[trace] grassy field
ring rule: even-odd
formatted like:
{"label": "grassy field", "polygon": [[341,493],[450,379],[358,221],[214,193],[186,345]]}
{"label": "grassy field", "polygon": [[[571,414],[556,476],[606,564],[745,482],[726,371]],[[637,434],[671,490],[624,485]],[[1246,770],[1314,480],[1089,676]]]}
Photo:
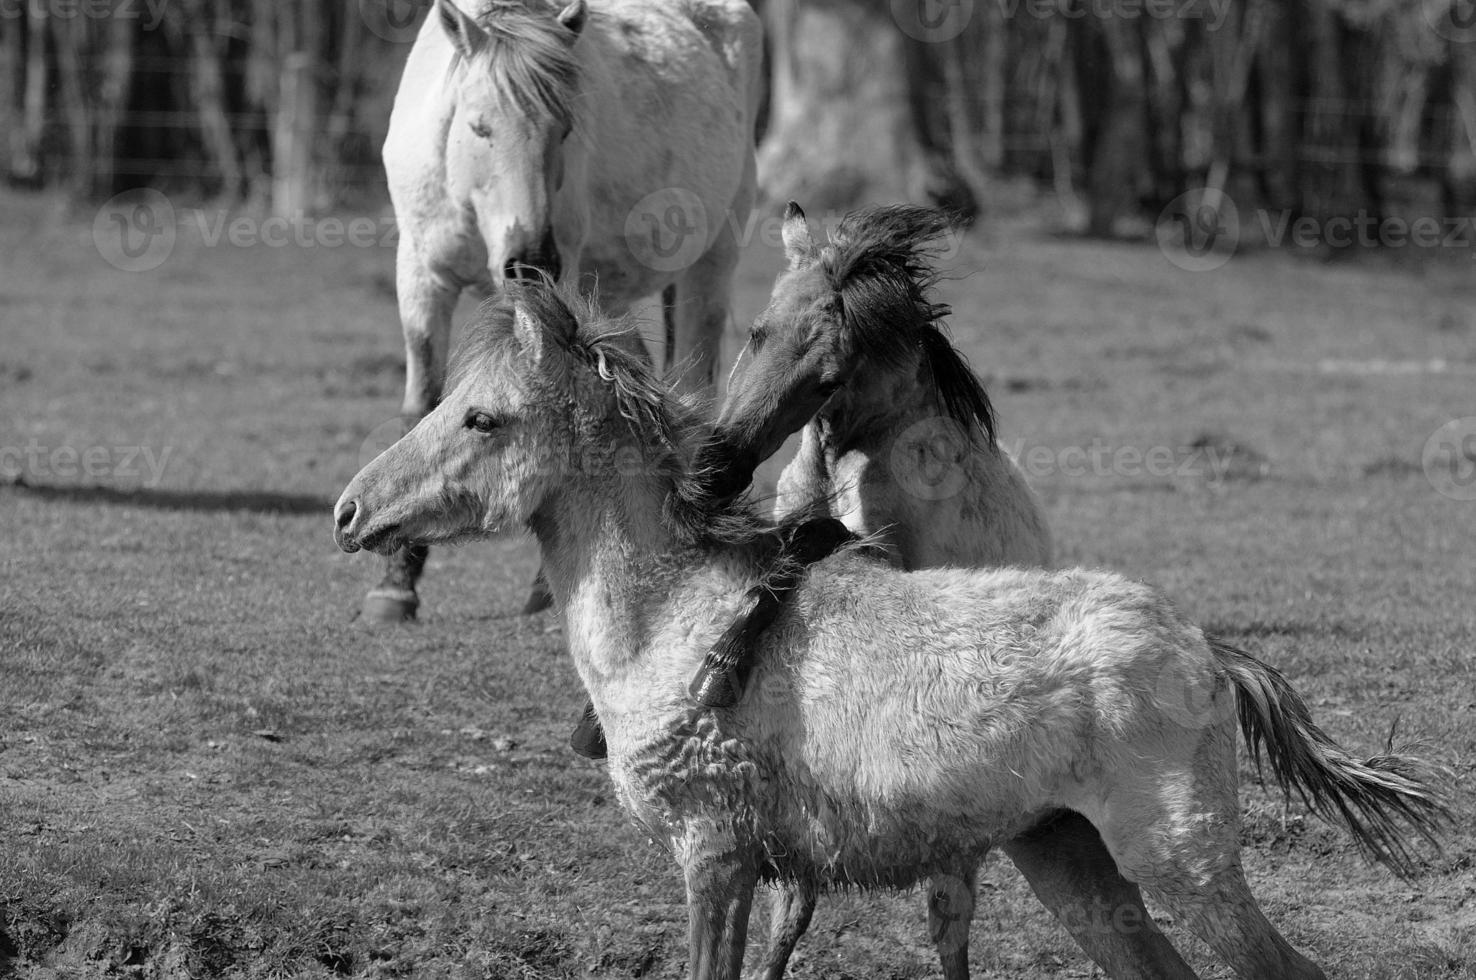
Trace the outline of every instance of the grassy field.
{"label": "grassy field", "polygon": [[[515,616],[537,559],[527,539],[435,550],[423,586],[422,622],[383,634],[350,621],[378,561],[339,554],[331,539],[330,505],[398,406],[402,368],[389,248],[213,245],[185,233],[157,270],[120,272],[98,256],[87,215],[63,215],[47,200],[0,198],[0,883],[0,977],[678,977],[684,970],[685,914],[675,865],[626,823],[601,769],[565,748],[583,698],[553,615]],[[1476,415],[1476,282],[1470,249],[1428,257],[1241,254],[1215,272],[1180,272],[1152,244],[1092,242],[1058,236],[1023,218],[998,218],[975,231],[954,263],[952,331],[996,396],[1005,442],[1025,456],[1068,563],[1111,567],[1166,587],[1190,615],[1286,671],[1333,735],[1358,751],[1374,753],[1395,723],[1456,775],[1457,828],[1411,883],[1361,861],[1346,838],[1262,789],[1247,768],[1244,796],[1247,874],[1271,920],[1337,978],[1476,978],[1476,650],[1476,502],[1439,493],[1423,461],[1428,438],[1450,420]],[[937,975],[918,894],[827,898],[793,965],[797,978],[911,978]],[[1096,974],[1003,859],[988,864],[973,936],[977,977],[1088,977]],[[758,243],[745,256],[736,312],[743,323],[762,306],[779,257]],[[1226,975],[1172,922],[1167,928],[1208,978]]]}

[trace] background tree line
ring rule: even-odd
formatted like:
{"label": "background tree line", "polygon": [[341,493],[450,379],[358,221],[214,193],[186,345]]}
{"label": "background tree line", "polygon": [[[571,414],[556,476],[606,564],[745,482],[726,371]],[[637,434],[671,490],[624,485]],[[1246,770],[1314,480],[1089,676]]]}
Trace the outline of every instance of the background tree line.
{"label": "background tree line", "polygon": [[[1003,178],[1028,178],[1079,204],[1089,231],[1108,234],[1123,217],[1155,213],[1188,189],[1210,187],[1292,214],[1468,213],[1476,190],[1476,0],[755,0],[769,29],[771,84],[760,163],[768,193],[836,208],[864,199],[934,199],[966,209],[989,199],[991,185]],[[377,155],[403,58],[431,0],[0,0],[0,174],[14,184],[61,186],[92,198],[143,185],[292,214],[324,209],[383,193]]]}

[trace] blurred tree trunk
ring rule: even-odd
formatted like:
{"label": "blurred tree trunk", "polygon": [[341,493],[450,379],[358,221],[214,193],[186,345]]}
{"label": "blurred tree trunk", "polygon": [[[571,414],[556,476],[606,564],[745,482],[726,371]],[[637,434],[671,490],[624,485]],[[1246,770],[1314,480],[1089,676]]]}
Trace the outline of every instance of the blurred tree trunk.
{"label": "blurred tree trunk", "polygon": [[53,43],[56,59],[58,107],[67,136],[66,183],[73,196],[83,196],[88,189],[91,158],[89,108],[85,98],[81,59],[86,44],[84,20],[75,16],[51,18]]}
{"label": "blurred tree trunk", "polygon": [[1257,63],[1255,82],[1259,96],[1254,103],[1261,195],[1271,208],[1288,213],[1293,220],[1303,213],[1301,157],[1303,113],[1298,108],[1304,92],[1307,41],[1302,5],[1293,3],[1271,7],[1262,51]]}
{"label": "blurred tree trunk", "polygon": [[1087,234],[1106,237],[1113,234],[1119,218],[1136,210],[1137,192],[1143,172],[1142,162],[1147,144],[1143,127],[1145,98],[1143,68],[1132,22],[1124,18],[1087,16],[1073,22],[1077,35],[1076,51],[1078,96],[1086,123],[1082,151],[1087,199]]}
{"label": "blurred tree trunk", "polygon": [[18,19],[0,20],[0,133],[4,142],[0,146],[0,177],[10,176],[21,132],[19,98],[23,88],[22,75],[23,61],[22,30]]}
{"label": "blurred tree trunk", "polygon": [[243,187],[243,177],[226,102],[226,77],[221,47],[228,37],[228,25],[216,20],[230,16],[226,5],[201,0],[192,0],[185,8],[183,29],[187,37],[192,85],[192,103],[197,115],[197,123],[210,165],[221,180],[217,195],[230,202],[240,198]]}
{"label": "blurred tree trunk", "polygon": [[40,158],[46,122],[46,108],[47,76],[46,63],[47,11],[44,3],[27,6],[26,63],[21,127],[11,170],[16,179],[26,183],[39,182],[41,174]]}
{"label": "blurred tree trunk", "polygon": [[766,195],[773,200],[796,199],[811,207],[840,209],[865,201],[944,201],[954,204],[969,197],[955,174],[925,146],[922,126],[916,116],[907,39],[892,18],[886,0],[770,0],[764,5],[772,44],[773,68],[768,133],[759,153],[759,182]]}
{"label": "blurred tree trunk", "polygon": [[119,151],[119,136],[130,94],[134,70],[134,56],[137,21],[133,18],[114,16],[109,19],[103,37],[104,49],[100,57],[100,76],[95,117],[94,156],[89,168],[90,194],[106,195],[118,190]]}
{"label": "blurred tree trunk", "polygon": [[1450,132],[1448,154],[1441,183],[1443,203],[1446,214],[1467,216],[1463,202],[1468,204],[1476,199],[1476,44],[1452,44],[1449,76],[1453,116]]}

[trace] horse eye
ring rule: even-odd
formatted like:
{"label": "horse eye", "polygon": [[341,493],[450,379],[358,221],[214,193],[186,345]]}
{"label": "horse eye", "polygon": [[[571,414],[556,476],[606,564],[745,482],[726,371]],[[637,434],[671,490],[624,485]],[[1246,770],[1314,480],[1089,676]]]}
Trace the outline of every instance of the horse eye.
{"label": "horse eye", "polygon": [[478,137],[485,140],[490,140],[492,134],[490,126],[481,120],[470,121],[469,126],[472,132]]}
{"label": "horse eye", "polygon": [[489,434],[497,430],[500,426],[500,422],[493,416],[485,412],[473,410],[467,414],[464,424],[466,428],[471,429],[482,434]]}

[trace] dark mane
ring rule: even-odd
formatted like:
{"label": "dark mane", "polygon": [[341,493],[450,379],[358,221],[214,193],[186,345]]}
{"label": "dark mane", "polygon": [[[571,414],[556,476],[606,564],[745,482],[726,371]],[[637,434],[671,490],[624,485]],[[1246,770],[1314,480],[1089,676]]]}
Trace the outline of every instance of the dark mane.
{"label": "dark mane", "polygon": [[520,305],[543,330],[543,338],[567,354],[569,367],[607,390],[615,401],[616,413],[648,471],[671,480],[663,507],[666,524],[687,544],[711,547],[734,547],[757,551],[760,561],[769,562],[779,551],[783,530],[811,516],[806,512],[787,518],[780,525],[764,520],[736,500],[715,498],[706,491],[713,478],[701,450],[712,443],[712,425],[695,399],[685,398],[653,371],[639,333],[627,320],[604,317],[589,298],[539,280],[505,282],[501,295],[483,302],[459,345],[448,376],[448,390],[482,362],[515,344],[515,304]]}
{"label": "dark mane", "polygon": [[556,18],[560,8],[539,0],[483,0],[475,17],[476,22],[486,33],[490,42],[479,55],[490,69],[492,82],[501,95],[530,115],[554,119],[566,128],[573,126],[573,110],[580,80],[579,64],[567,30]]}
{"label": "dark mane", "polygon": [[937,209],[895,204],[847,213],[832,237],[832,243],[821,250],[819,261],[840,303],[842,320],[865,355],[888,365],[908,364],[911,353],[921,347],[944,411],[969,431],[982,431],[991,446],[995,438],[994,410],[979,378],[942,331],[940,321],[951,312],[947,304],[935,303],[928,296],[939,278],[934,263],[938,256],[940,238],[958,224],[954,217]]}

